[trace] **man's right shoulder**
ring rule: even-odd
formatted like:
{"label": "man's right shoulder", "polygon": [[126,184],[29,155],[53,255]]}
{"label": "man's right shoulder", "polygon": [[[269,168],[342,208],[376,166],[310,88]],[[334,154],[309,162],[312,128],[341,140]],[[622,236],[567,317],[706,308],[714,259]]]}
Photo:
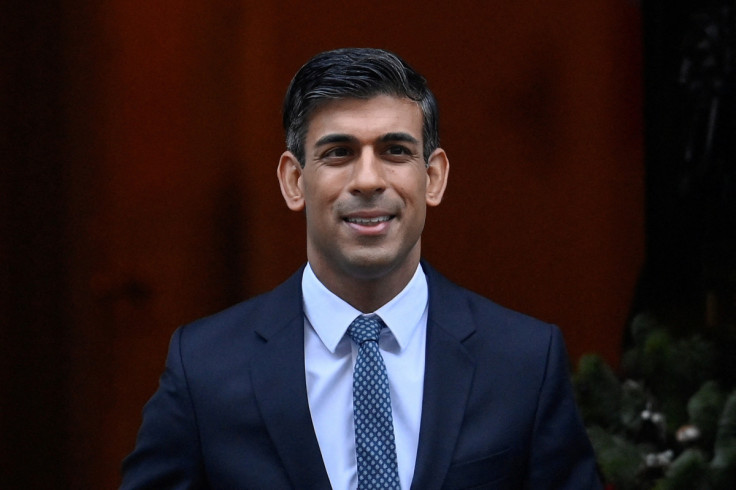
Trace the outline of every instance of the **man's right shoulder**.
{"label": "man's right shoulder", "polygon": [[178,337],[181,347],[194,346],[198,349],[215,347],[213,344],[230,343],[251,343],[261,337],[266,337],[273,331],[292,323],[295,319],[303,317],[301,286],[302,267],[295,274],[274,289],[246,300],[213,314],[179,327],[174,335]]}

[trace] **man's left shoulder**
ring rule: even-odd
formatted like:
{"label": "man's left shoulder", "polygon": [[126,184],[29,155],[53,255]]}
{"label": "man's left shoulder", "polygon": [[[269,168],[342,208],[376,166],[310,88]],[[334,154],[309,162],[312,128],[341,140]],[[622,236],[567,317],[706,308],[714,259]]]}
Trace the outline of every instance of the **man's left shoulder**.
{"label": "man's left shoulder", "polygon": [[435,316],[442,322],[454,323],[461,322],[468,324],[478,333],[485,335],[511,336],[515,338],[530,336],[536,338],[549,338],[559,333],[557,327],[549,323],[501,305],[484,296],[452,282],[434,269],[428,263],[423,263],[428,282],[430,293],[430,308],[435,310]]}

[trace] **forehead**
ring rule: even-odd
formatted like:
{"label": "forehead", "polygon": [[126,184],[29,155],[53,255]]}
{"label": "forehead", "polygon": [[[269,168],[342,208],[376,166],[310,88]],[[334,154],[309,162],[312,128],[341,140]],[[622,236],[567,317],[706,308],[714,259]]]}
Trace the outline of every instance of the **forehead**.
{"label": "forehead", "polygon": [[386,134],[401,132],[410,134],[418,141],[422,141],[423,116],[418,104],[410,99],[386,95],[380,95],[367,99],[350,98],[331,100],[323,103],[314,110],[310,117],[306,137],[307,146],[313,145],[315,141],[329,134],[340,134],[351,135],[361,140],[372,140]]}

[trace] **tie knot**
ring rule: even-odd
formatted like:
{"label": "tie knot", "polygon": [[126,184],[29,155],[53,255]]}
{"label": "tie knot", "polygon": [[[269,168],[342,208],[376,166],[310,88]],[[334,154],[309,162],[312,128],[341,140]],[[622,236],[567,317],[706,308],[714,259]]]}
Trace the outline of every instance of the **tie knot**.
{"label": "tie knot", "polygon": [[378,341],[380,331],[385,325],[381,318],[377,315],[360,315],[349,326],[347,333],[356,344],[360,345],[366,341]]}

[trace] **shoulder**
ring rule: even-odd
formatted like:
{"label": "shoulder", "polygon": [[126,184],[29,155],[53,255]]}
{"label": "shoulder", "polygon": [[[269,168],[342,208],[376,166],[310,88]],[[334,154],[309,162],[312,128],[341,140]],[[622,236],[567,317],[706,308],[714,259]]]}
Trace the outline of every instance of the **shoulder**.
{"label": "shoulder", "polygon": [[508,355],[513,353],[537,359],[545,357],[552,344],[561,340],[561,333],[556,326],[525,314],[505,307],[477,293],[453,283],[427,264],[423,263],[430,291],[430,318],[434,323],[448,331],[468,347],[475,346],[481,349],[490,349]]}
{"label": "shoulder", "polygon": [[249,299],[209,316],[197,320],[178,328],[174,335],[174,339],[177,343],[182,357],[197,356],[227,355],[228,352],[235,350],[241,353],[247,352],[254,345],[260,344],[269,333],[292,323],[294,319],[302,316],[301,284],[302,267],[295,274],[274,289]]}
{"label": "shoulder", "polygon": [[473,320],[483,323],[492,322],[502,327],[525,328],[539,328],[548,329],[552,326],[547,323],[520,312],[505,307],[477,293],[456,284],[445,277],[427,263],[423,261],[422,266],[427,278],[430,295],[430,307],[434,307],[441,320],[456,321],[460,318],[468,321]]}

